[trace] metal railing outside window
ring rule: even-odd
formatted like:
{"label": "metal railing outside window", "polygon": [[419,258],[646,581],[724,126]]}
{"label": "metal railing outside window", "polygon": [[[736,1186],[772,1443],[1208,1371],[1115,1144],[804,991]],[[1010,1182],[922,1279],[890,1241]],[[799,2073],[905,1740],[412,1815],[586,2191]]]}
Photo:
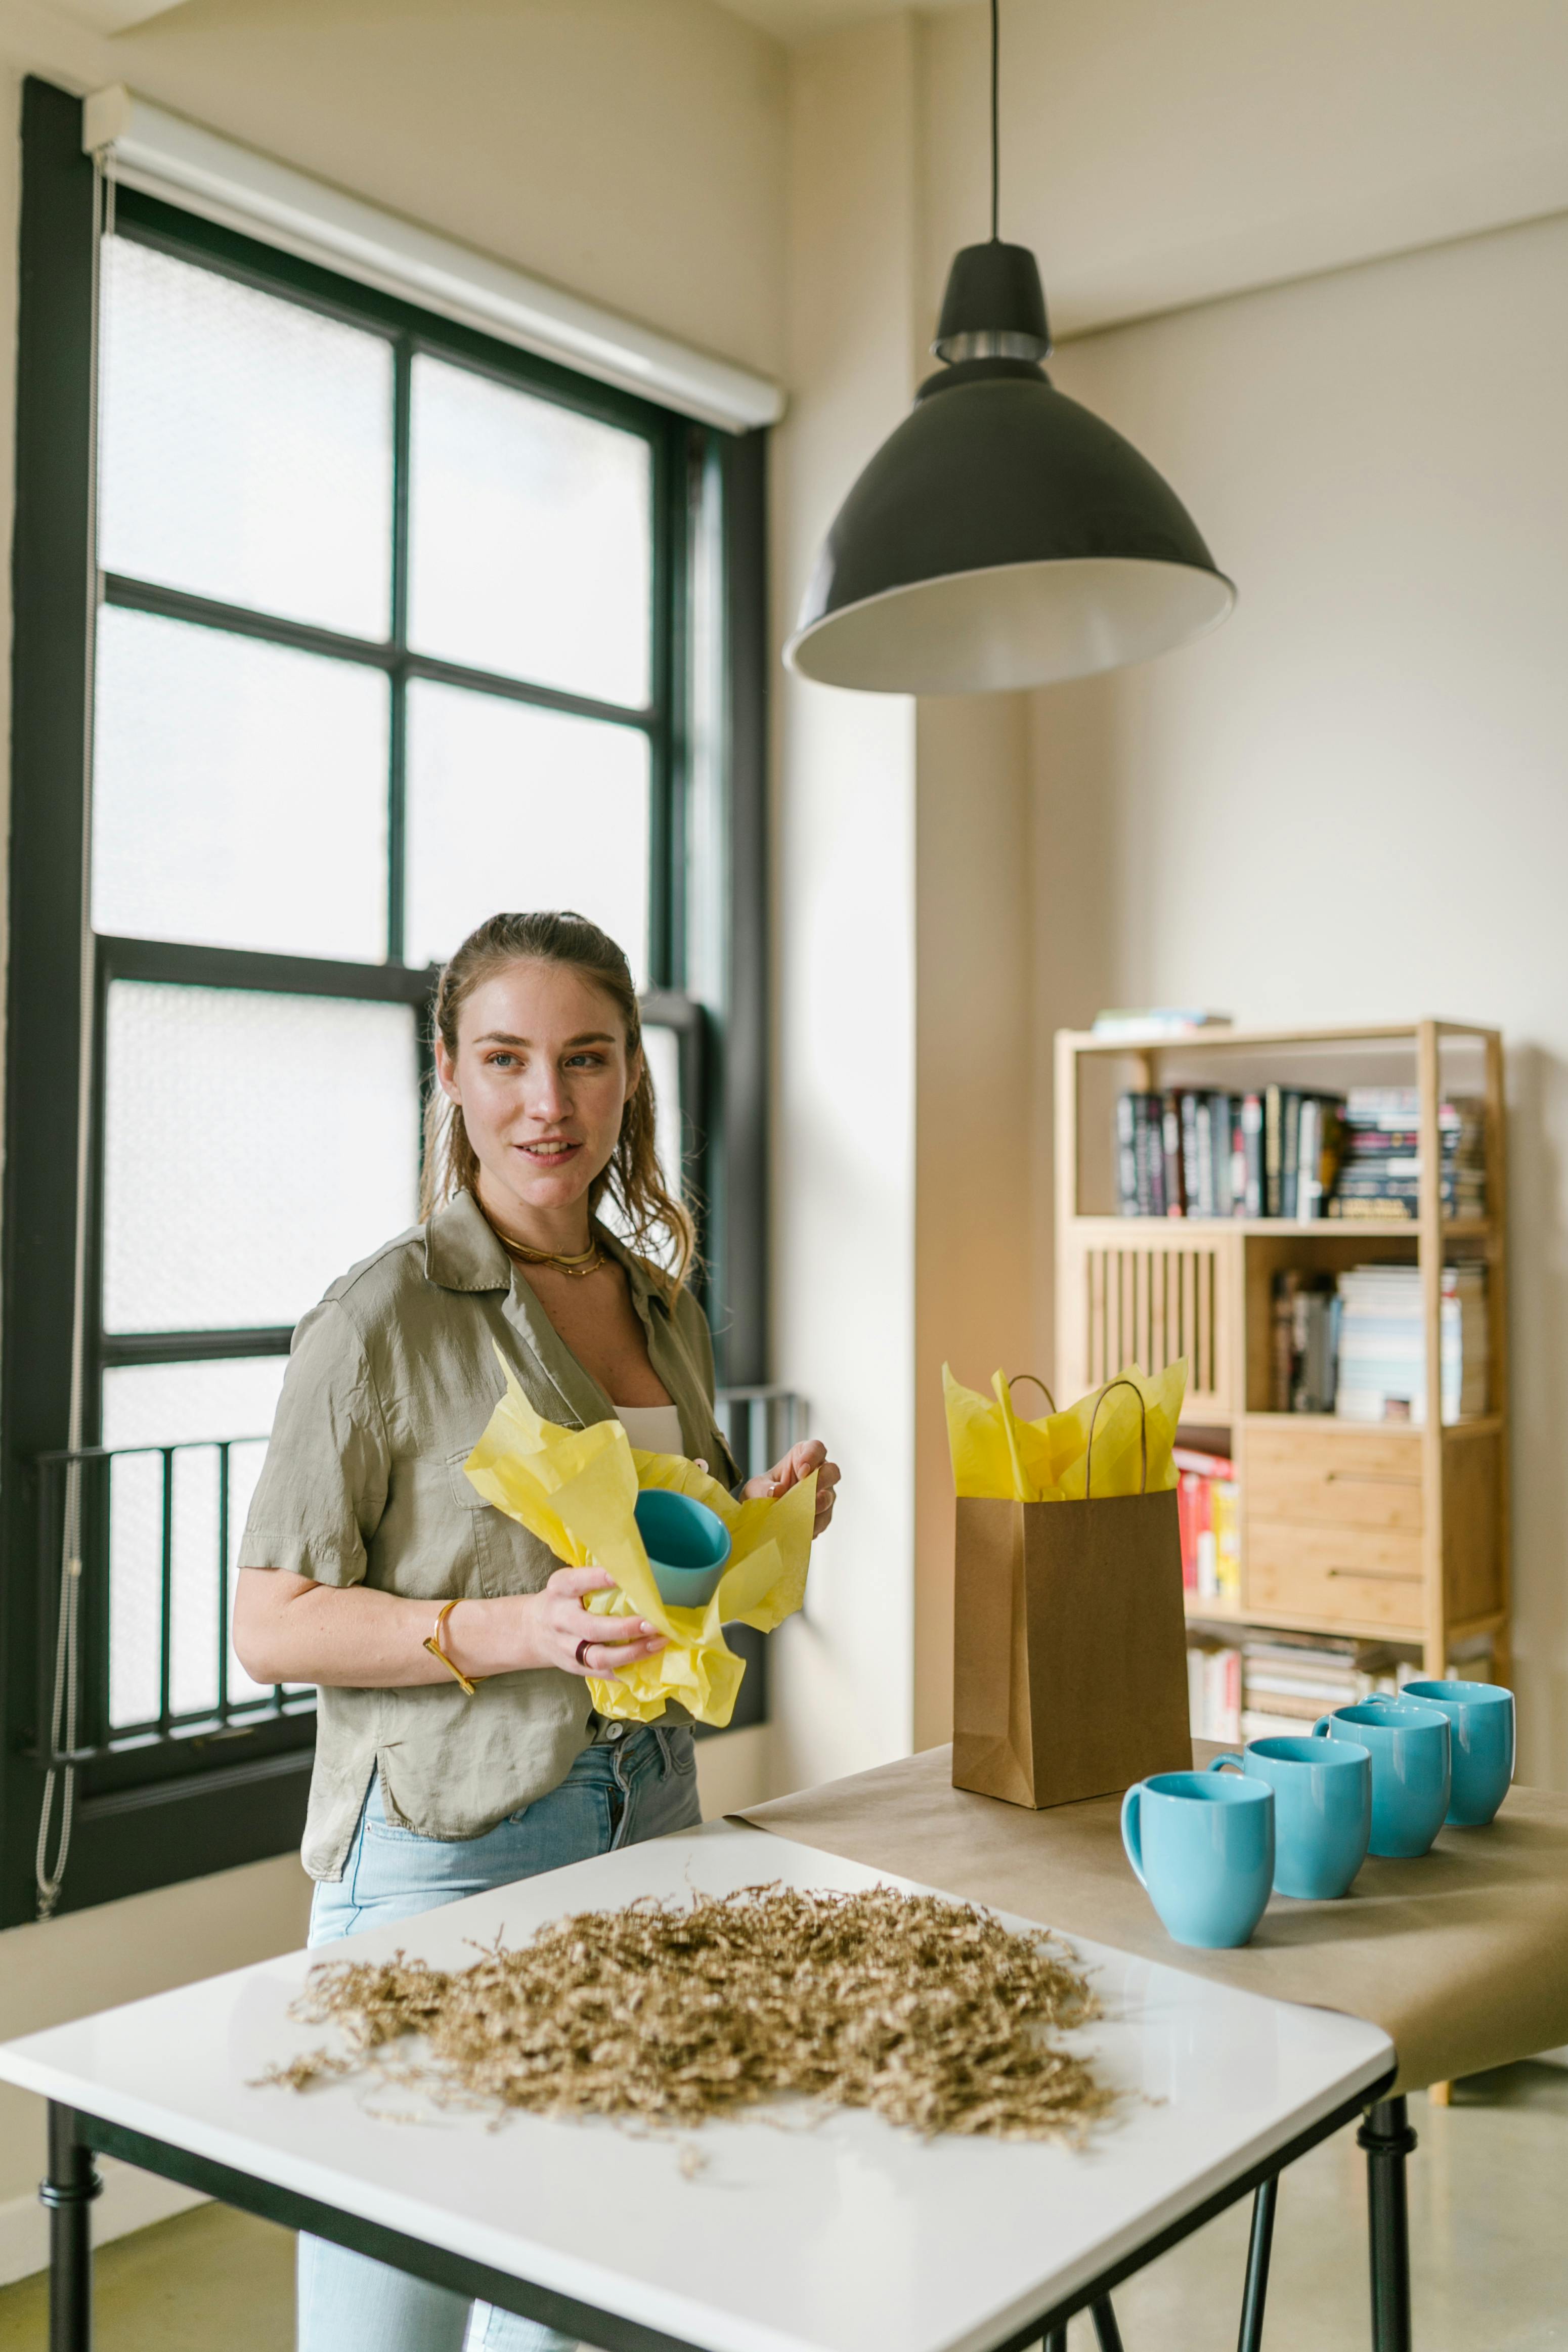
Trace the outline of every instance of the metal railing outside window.
{"label": "metal railing outside window", "polygon": [[[59,1607],[46,1609],[37,1665],[38,1760],[53,1771],[73,1771],[109,1757],[239,1734],[267,1721],[314,1714],[314,1686],[255,1685],[233,1654],[229,1629],[238,1538],[267,1440],[237,1436],[165,1444],[50,1453],[37,1463],[39,1590]],[[782,1385],[756,1385],[719,1391],[719,1423],[743,1478],[761,1475],[795,1443],[805,1424],[802,1400]],[[760,1639],[739,1627],[731,1637],[752,1666],[738,1727],[765,1718],[765,1681]],[[60,1670],[68,1612],[74,1615],[66,1674]]]}

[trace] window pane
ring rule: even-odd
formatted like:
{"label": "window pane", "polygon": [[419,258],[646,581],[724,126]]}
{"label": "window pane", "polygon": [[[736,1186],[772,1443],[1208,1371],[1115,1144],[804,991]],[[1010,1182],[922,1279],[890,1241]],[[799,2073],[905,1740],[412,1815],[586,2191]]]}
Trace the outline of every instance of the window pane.
{"label": "window pane", "polygon": [[415,680],[408,690],[407,822],[408,855],[407,959],[414,963],[443,961],[476,925],[500,909],[574,908],[600,925],[623,947],[639,986],[647,973],[649,879],[649,759],[647,740],[639,730],[580,719],[457,688]]}
{"label": "window pane", "polygon": [[649,698],[651,456],[645,439],[425,354],[414,359],[410,494],[410,641],[420,652],[629,707],[645,707]]}
{"label": "window pane", "polygon": [[656,1148],[668,1189],[679,1197],[684,1192],[682,1158],[682,1098],[678,1031],[666,1025],[645,1024],[642,1034],[644,1050],[655,1092],[656,1123]]}
{"label": "window pane", "polygon": [[392,492],[392,357],[385,340],[130,240],[112,236],[103,242],[100,561],[104,569],[380,641],[389,631]]}
{"label": "window pane", "polygon": [[92,920],[99,933],[166,939],[267,951],[379,961],[386,955],[387,680],[380,672],[229,634],[106,605],[100,614],[95,729]]}
{"label": "window pane", "polygon": [[405,1006],[267,992],[116,981],[108,994],[103,1328],[115,1332],[290,1325],[347,1266],[414,1221],[418,1115],[415,1013]]}
{"label": "window pane", "polygon": [[[259,1472],[287,1359],[278,1356],[108,1370],[103,1378],[103,1444],[110,1449],[249,1436],[254,1442],[229,1447],[228,1552],[231,1593],[238,1541]],[[110,1476],[110,1709],[114,1727],[151,1720],[159,1708],[162,1585],[163,1457],[133,1454],[115,1462]],[[217,1705],[220,1476],[218,1448],[200,1444],[174,1457],[171,1699],[176,1714],[209,1710]],[[270,1696],[246,1675],[229,1648],[229,1701],[239,1704]]]}
{"label": "window pane", "polygon": [[[678,1032],[668,1026],[645,1022],[642,1030],[643,1045],[655,1091],[656,1148],[667,1189],[678,1198],[685,1197],[680,1146],[682,1130],[680,1114],[682,1101]],[[607,1196],[597,1212],[600,1221],[628,1244],[636,1241],[628,1222]]]}
{"label": "window pane", "polygon": [[235,1438],[268,1438],[288,1362],[286,1355],[267,1356],[107,1369],[102,1376],[102,1444],[106,1449]]}

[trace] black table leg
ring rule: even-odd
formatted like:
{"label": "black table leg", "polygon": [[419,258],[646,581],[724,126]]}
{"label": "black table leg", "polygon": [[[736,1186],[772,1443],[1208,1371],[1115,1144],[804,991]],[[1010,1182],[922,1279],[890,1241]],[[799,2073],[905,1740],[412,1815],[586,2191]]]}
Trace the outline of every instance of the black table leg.
{"label": "black table leg", "polygon": [[90,2204],[102,2189],[89,2149],[77,2138],[75,2113],[69,2108],[51,2101],[48,2105],[48,2172],[39,2189],[40,2200],[49,2210],[50,2267],[49,2352],[92,2352],[92,2264]]}
{"label": "black table leg", "polygon": [[1263,2181],[1256,2189],[1237,2352],[1261,2352],[1264,2316],[1279,2178],[1277,2174]]}
{"label": "black table leg", "polygon": [[1373,2352],[1411,2352],[1411,2317],[1405,2158],[1416,2147],[1416,2136],[1408,2123],[1405,2099],[1402,2095],[1371,2105],[1357,2134],[1358,2145],[1367,2152]]}
{"label": "black table leg", "polygon": [[1108,2294],[1093,2303],[1091,2310],[1100,2352],[1123,2352],[1122,2339],[1110,2300]]}
{"label": "black table leg", "polygon": [[1067,2328],[1050,2330],[1043,2339],[1043,2352],[1068,2352],[1068,2340]]}

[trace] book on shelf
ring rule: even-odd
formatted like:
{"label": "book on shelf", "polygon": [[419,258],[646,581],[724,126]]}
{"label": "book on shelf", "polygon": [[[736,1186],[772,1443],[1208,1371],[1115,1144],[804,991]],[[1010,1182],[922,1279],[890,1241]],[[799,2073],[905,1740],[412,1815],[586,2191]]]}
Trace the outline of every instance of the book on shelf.
{"label": "book on shelf", "polygon": [[1318,1218],[1333,1192],[1340,1157],[1340,1097],[1272,1087],[1245,1095],[1190,1088],[1123,1092],[1118,1098],[1116,1117],[1118,1211],[1121,1215],[1205,1218],[1257,1217]]}
{"label": "book on shelf", "polygon": [[1335,1279],[1331,1274],[1283,1268],[1273,1276],[1272,1300],[1270,1409],[1277,1412],[1331,1413],[1334,1408],[1341,1307]]}
{"label": "book on shelf", "polygon": [[1227,1457],[1212,1454],[1177,1444],[1172,1454],[1177,1475],[1177,1497],[1184,1590],[1198,1599],[1236,1606],[1240,1596],[1239,1498],[1233,1461]]}
{"label": "book on shelf", "polygon": [[1234,1745],[1241,1739],[1241,1653],[1235,1646],[1215,1646],[1194,1642],[1187,1650],[1187,1664],[1190,1727],[1194,1737]]}
{"label": "book on shelf", "polygon": [[[1341,1318],[1335,1411],[1341,1419],[1424,1424],[1426,1410],[1426,1329],[1421,1271],[1416,1265],[1360,1265],[1340,1276]],[[1486,1265],[1466,1262],[1444,1266],[1440,1272],[1439,1339],[1441,1416],[1445,1424],[1482,1415],[1489,1410],[1489,1332]]]}
{"label": "book on shelf", "polygon": [[1134,1042],[1190,1034],[1205,1029],[1231,1027],[1232,1015],[1194,1008],[1162,1007],[1141,1009],[1118,1009],[1099,1012],[1094,1019],[1092,1034],[1100,1040]]}
{"label": "book on shelf", "polygon": [[[1326,1213],[1344,1221],[1371,1216],[1411,1220],[1419,1215],[1421,1167],[1420,1098],[1415,1088],[1352,1088],[1343,1110],[1344,1141],[1337,1183]],[[1485,1107],[1480,1098],[1457,1096],[1444,1098],[1436,1110],[1440,1154],[1439,1201],[1442,1214],[1452,1220],[1480,1220],[1486,1215]]]}
{"label": "book on shelf", "polygon": [[1309,1736],[1314,1722],[1339,1706],[1356,1703],[1378,1692],[1394,1693],[1423,1671],[1417,1658],[1401,1655],[1389,1644],[1355,1638],[1310,1635],[1270,1630],[1231,1644],[1197,1633],[1188,1650],[1189,1698],[1194,1735],[1213,1739]]}
{"label": "book on shelf", "polygon": [[1235,1132],[1239,1165],[1239,1183],[1233,1181],[1235,1196],[1240,1202],[1242,1214],[1248,1218],[1261,1218],[1264,1213],[1263,1129],[1262,1101],[1258,1093],[1241,1096]]}
{"label": "book on shelf", "polygon": [[[1269,1085],[1249,1095],[1185,1088],[1122,1093],[1117,1106],[1118,1209],[1122,1215],[1354,1221],[1368,1218],[1410,1221],[1419,1216],[1420,1156],[1419,1098],[1416,1088],[1352,1088],[1346,1096]],[[1455,1096],[1438,1106],[1440,1210],[1450,1220],[1479,1220],[1486,1215],[1485,1107],[1479,1098]]]}
{"label": "book on shelf", "polygon": [[1180,1093],[1170,1089],[1161,1099],[1161,1114],[1165,1213],[1168,1216],[1185,1216],[1188,1213],[1184,1125]]}

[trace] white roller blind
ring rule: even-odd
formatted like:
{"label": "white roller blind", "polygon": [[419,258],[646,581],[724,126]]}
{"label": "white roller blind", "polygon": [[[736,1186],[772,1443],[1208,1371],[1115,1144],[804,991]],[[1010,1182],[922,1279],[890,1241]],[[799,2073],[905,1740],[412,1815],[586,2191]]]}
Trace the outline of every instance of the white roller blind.
{"label": "white roller blind", "polygon": [[770,381],[657,333],[164,110],[117,85],[87,100],[82,144],[116,180],[588,374],[736,433],[776,422],[784,410],[784,394]]}

